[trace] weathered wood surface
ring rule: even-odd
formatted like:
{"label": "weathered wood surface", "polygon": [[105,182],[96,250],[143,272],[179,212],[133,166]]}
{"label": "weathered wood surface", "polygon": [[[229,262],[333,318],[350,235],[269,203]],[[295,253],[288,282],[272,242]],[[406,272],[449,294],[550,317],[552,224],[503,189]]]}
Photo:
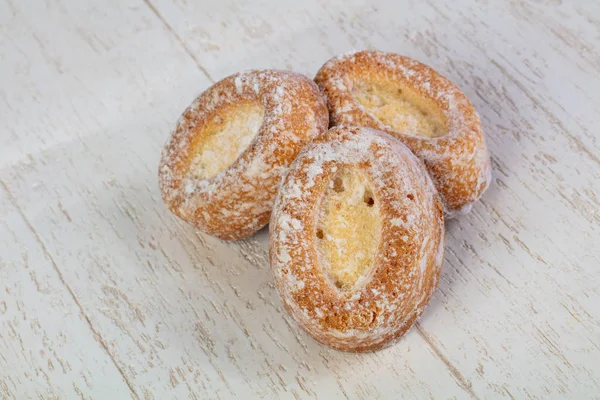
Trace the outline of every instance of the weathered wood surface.
{"label": "weathered wood surface", "polygon": [[[600,102],[600,5],[596,2],[488,2],[306,1],[258,2],[167,0],[28,1],[0,0],[0,302],[0,398],[132,398],[136,399],[265,397],[274,398],[597,398],[600,391],[600,155],[596,122]],[[374,354],[353,355],[332,351],[315,343],[289,320],[270,282],[266,231],[240,243],[226,243],[198,233],[169,214],[159,197],[156,174],[160,149],[182,109],[210,83],[238,70],[260,67],[293,69],[311,75],[332,55],[353,49],[374,48],[407,54],[431,65],[457,83],[469,95],[481,116],[494,164],[494,183],[470,215],[448,222],[446,261],[440,287],[420,322],[397,346]]]}

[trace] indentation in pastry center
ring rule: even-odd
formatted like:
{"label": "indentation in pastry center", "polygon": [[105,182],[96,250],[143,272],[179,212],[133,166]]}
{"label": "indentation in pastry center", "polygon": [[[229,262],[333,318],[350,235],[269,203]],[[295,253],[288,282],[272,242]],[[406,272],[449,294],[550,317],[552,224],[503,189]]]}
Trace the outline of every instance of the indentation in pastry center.
{"label": "indentation in pastry center", "polygon": [[434,137],[442,136],[447,132],[446,119],[440,108],[431,100],[418,95],[415,91],[392,82],[377,82],[359,81],[354,83],[352,93],[355,100],[369,112],[383,123],[394,130],[411,136]]}
{"label": "indentation in pastry center", "polygon": [[368,274],[372,268],[379,245],[382,224],[378,202],[373,193],[369,179],[366,175],[356,168],[343,168],[336,174],[335,178],[331,181],[322,201],[315,234],[318,252],[323,270],[337,287],[344,290],[351,290],[355,285],[361,276]]}
{"label": "indentation in pastry center", "polygon": [[190,173],[198,179],[210,179],[233,164],[237,159],[249,146],[257,134],[262,124],[264,116],[264,106],[257,101],[245,101],[245,102],[228,105],[220,109],[218,113],[208,122],[198,134],[198,144],[195,148],[195,154],[190,165]]}

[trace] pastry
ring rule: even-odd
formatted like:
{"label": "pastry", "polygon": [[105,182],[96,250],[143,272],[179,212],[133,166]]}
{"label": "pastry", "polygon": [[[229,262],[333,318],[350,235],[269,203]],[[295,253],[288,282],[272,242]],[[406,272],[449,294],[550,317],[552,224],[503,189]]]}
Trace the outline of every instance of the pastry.
{"label": "pastry", "polygon": [[164,148],[159,169],[159,181],[163,199],[173,213],[205,232],[226,240],[238,240],[253,234],[268,223],[273,201],[282,175],[300,150],[306,143],[327,129],[328,113],[325,102],[314,82],[304,76],[290,72],[267,70],[259,70],[232,75],[215,84],[199,96],[185,111]]}
{"label": "pastry", "polygon": [[292,164],[281,186],[275,202],[270,224],[270,261],[277,288],[288,311],[298,324],[319,342],[340,350],[357,352],[376,350],[391,344],[405,333],[420,315],[430,300],[438,282],[443,261],[444,225],[442,205],[434,185],[423,164],[405,145],[390,135],[370,128],[339,126],[331,129],[306,146]]}
{"label": "pastry", "polygon": [[428,66],[404,56],[376,51],[360,51],[339,56],[327,62],[317,74],[315,80],[325,95],[330,113],[330,126],[341,124],[372,127],[393,135],[406,144],[426,165],[441,196],[447,216],[468,212],[474,202],[478,200],[491,181],[490,159],[484,139],[478,114],[468,99],[457,86]]}

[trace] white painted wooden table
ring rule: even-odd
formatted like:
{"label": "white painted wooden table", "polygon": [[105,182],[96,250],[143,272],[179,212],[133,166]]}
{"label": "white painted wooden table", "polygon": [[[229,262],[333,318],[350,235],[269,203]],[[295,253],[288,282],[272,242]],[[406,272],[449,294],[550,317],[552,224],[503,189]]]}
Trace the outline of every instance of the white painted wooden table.
{"label": "white painted wooden table", "polygon": [[[600,148],[598,129],[600,98],[600,3],[593,1],[447,1],[291,0],[267,2],[188,0],[0,0],[0,398],[19,399],[322,398],[374,399],[383,398],[600,398]],[[493,161],[495,182],[468,216],[448,222],[446,261],[440,286],[422,319],[397,346],[377,353],[357,355],[335,352],[319,345],[292,323],[271,283],[267,257],[267,231],[240,243],[225,243],[197,232],[171,215],[161,201],[156,180],[160,149],[183,108],[211,83],[239,70],[260,67],[293,69],[312,76],[326,59],[352,49],[375,48],[409,55],[432,66],[462,87],[479,110]]]}

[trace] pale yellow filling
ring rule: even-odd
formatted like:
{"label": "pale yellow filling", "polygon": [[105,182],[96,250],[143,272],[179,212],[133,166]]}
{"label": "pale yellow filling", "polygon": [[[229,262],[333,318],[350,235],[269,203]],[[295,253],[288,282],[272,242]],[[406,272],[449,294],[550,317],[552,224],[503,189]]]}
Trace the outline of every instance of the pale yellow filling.
{"label": "pale yellow filling", "polygon": [[322,203],[316,233],[317,248],[323,270],[329,276],[336,287],[346,290],[352,289],[362,275],[366,275],[372,268],[379,245],[382,223],[379,206],[377,200],[374,196],[367,176],[359,170],[351,168],[345,168],[338,172],[326,191]]}
{"label": "pale yellow filling", "polygon": [[200,179],[210,179],[233,164],[238,158],[249,146],[261,127],[264,116],[264,108],[261,103],[254,101],[245,101],[247,102],[233,104],[219,110],[219,114],[206,124],[199,133],[198,144],[195,150],[195,154],[190,165],[190,173]]}
{"label": "pale yellow filling", "polygon": [[376,83],[364,81],[354,83],[352,93],[355,100],[384,124],[396,131],[414,136],[431,137],[438,137],[447,134],[446,121],[441,109],[430,99],[423,98],[408,88],[399,87],[396,83]]}

